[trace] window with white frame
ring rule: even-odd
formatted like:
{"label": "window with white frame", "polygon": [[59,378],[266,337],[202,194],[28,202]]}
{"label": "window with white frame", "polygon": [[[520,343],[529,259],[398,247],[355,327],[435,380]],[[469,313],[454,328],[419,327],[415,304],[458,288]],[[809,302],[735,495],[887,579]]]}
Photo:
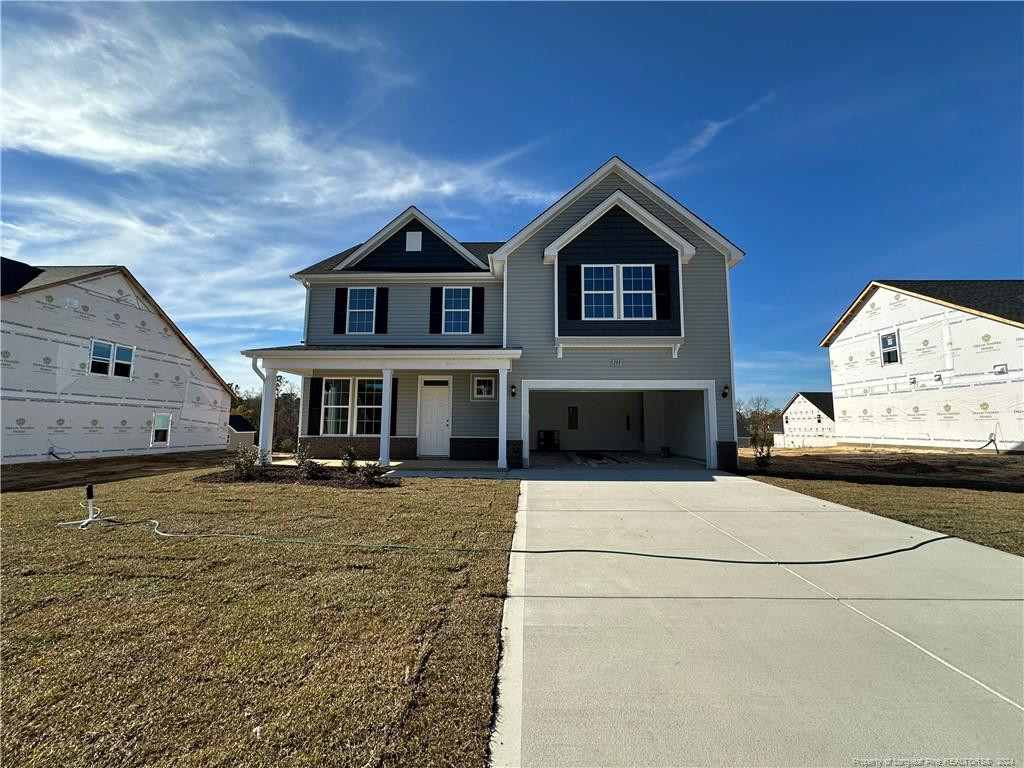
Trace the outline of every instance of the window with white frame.
{"label": "window with white frame", "polygon": [[653,265],[621,265],[621,319],[654,319],[654,270]]}
{"label": "window with white frame", "polygon": [[90,346],[90,373],[99,375],[112,376],[130,379],[133,371],[134,347],[93,339]]}
{"label": "window with white frame", "polygon": [[582,313],[585,320],[613,320],[654,319],[656,314],[655,303],[654,265],[583,265],[581,270],[582,288]]}
{"label": "window with white frame", "polygon": [[880,340],[882,359],[882,365],[900,363],[900,353],[898,332],[893,332],[880,335]]}
{"label": "window with white frame", "polygon": [[154,413],[152,423],[151,442],[151,446],[165,446],[169,444],[169,432],[171,424],[171,413]]}
{"label": "window with white frame", "polygon": [[374,330],[374,325],[376,294],[376,288],[362,288],[350,287],[348,295],[347,318],[347,334],[372,334]]}
{"label": "window with white frame", "polygon": [[356,414],[355,435],[381,435],[383,392],[383,379],[357,379],[356,394]]}
{"label": "window with white frame", "polygon": [[321,435],[349,435],[349,426],[351,383],[349,379],[324,379],[323,383],[322,418]]}
{"label": "window with white frame", "polygon": [[582,270],[582,279],[583,315],[584,319],[614,319],[616,315],[615,288],[615,267],[611,265],[583,265]]}
{"label": "window with white frame", "polygon": [[443,295],[443,334],[468,334],[471,330],[471,298],[472,292],[470,287],[445,287]]}
{"label": "window with white frame", "polygon": [[484,375],[473,375],[472,380],[471,400],[494,400],[496,397],[496,381],[494,376]]}

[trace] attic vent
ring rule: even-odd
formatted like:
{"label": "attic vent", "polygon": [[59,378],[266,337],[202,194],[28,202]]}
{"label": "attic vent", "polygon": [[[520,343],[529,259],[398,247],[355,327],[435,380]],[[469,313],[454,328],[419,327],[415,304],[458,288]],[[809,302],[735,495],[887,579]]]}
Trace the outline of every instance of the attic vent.
{"label": "attic vent", "polygon": [[422,250],[422,231],[408,231],[406,234],[406,252],[418,252]]}

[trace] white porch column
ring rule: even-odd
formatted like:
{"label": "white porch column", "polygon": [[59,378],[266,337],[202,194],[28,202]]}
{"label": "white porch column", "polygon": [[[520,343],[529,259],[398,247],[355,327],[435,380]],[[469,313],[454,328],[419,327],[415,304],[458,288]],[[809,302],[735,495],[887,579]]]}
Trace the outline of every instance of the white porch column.
{"label": "white porch column", "polygon": [[508,369],[498,369],[498,449],[497,468],[502,469],[507,469],[507,409]]}
{"label": "white porch column", "polygon": [[390,435],[393,369],[382,369],[382,395],[381,428],[379,446],[379,462],[382,467],[388,467],[390,463]]}
{"label": "white porch column", "polygon": [[276,383],[277,369],[271,368],[264,368],[264,375],[260,419],[259,442],[259,448],[261,455],[265,453],[268,464],[272,453],[274,420],[276,401]]}

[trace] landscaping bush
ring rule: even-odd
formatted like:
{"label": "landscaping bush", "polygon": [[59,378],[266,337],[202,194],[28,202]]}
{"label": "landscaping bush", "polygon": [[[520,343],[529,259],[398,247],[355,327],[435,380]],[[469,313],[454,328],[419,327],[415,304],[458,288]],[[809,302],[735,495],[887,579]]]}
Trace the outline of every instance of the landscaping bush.
{"label": "landscaping bush", "polygon": [[773,445],[773,435],[771,432],[759,429],[751,430],[750,444],[754,452],[754,463],[758,470],[767,474],[771,460],[771,449]]}
{"label": "landscaping bush", "polygon": [[287,437],[289,438],[284,438],[277,441],[277,450],[288,453],[294,453],[297,447],[295,438]]}
{"label": "landscaping bush", "polygon": [[358,473],[363,480],[368,484],[381,484],[384,480],[385,474],[387,470],[380,465],[379,462],[369,462],[358,467]]}
{"label": "landscaping bush", "polygon": [[307,446],[303,444],[299,444],[294,453],[294,459],[297,467],[302,477],[308,480],[320,479],[326,477],[328,473],[326,465],[316,461],[312,457]]}
{"label": "landscaping bush", "polygon": [[269,465],[269,453],[260,451],[257,446],[241,446],[237,451],[226,463],[237,479],[244,481],[253,481],[262,479],[266,476]]}
{"label": "landscaping bush", "polygon": [[342,455],[343,466],[347,472],[353,473],[357,471],[358,467],[357,463],[358,457],[357,451],[353,446],[349,445],[345,449]]}

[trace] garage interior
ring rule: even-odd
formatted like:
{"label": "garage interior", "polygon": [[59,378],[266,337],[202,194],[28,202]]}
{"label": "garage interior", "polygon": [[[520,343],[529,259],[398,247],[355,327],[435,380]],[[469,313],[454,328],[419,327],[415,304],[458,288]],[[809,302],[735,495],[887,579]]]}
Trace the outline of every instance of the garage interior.
{"label": "garage interior", "polygon": [[706,448],[704,392],[694,390],[640,391],[550,391],[538,390],[530,393],[530,451],[536,463],[563,454],[576,454],[587,463],[644,463],[644,457],[672,457],[688,459],[704,465],[707,459]]}

